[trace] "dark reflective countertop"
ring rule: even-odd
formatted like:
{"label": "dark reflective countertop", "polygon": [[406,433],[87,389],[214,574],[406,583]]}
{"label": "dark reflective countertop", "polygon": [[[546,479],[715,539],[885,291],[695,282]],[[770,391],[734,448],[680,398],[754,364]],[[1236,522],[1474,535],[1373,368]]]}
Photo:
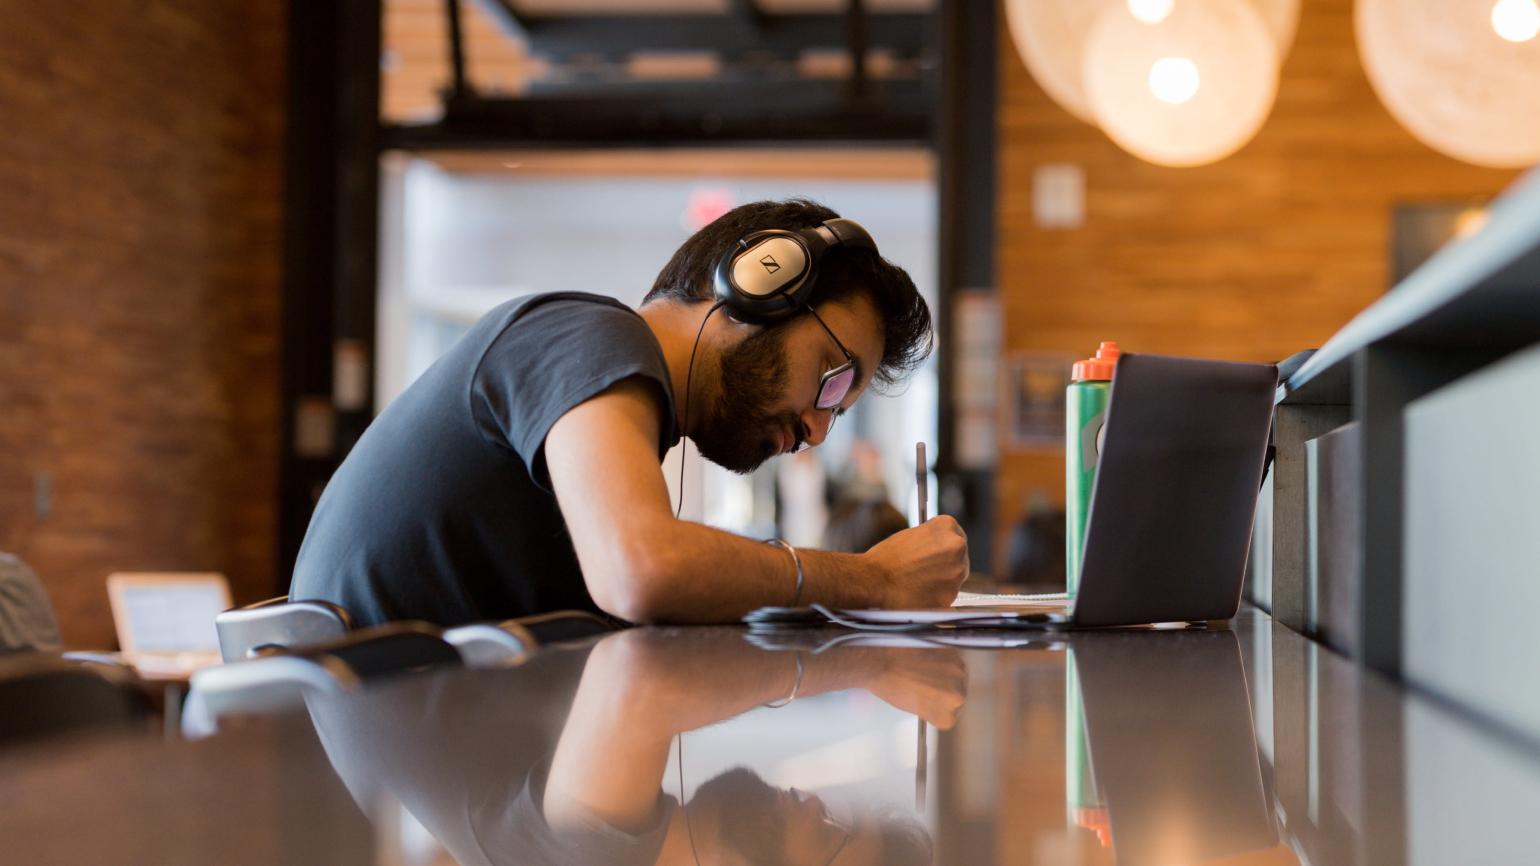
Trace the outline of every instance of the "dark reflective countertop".
{"label": "dark reflective countertop", "polygon": [[202,742],[162,744],[151,735],[78,740],[0,754],[0,834],[6,863],[632,864],[1225,864],[1540,863],[1540,753],[1405,692],[1248,609],[1227,629],[959,636],[958,645],[826,630],[752,634],[739,629],[637,629],[576,647],[548,650],[517,668],[409,675],[345,698],[311,701],[306,714],[244,722]]}

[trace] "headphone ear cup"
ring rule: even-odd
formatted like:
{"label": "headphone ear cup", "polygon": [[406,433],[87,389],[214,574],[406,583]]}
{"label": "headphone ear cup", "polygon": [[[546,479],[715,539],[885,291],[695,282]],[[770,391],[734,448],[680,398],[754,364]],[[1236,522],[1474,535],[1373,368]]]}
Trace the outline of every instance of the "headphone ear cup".
{"label": "headphone ear cup", "polygon": [[713,272],[713,296],[735,319],[752,324],[769,324],[789,318],[801,309],[813,285],[814,251],[797,233],[775,230],[753,232],[719,260]]}
{"label": "headphone ear cup", "polygon": [[809,305],[816,286],[818,264],[827,251],[838,246],[876,251],[876,244],[868,232],[856,221],[835,217],[815,227],[794,231],[771,229],[751,232],[736,243],[719,259],[713,271],[713,294],[715,301],[725,307],[732,318],[742,322],[765,325],[789,319]]}

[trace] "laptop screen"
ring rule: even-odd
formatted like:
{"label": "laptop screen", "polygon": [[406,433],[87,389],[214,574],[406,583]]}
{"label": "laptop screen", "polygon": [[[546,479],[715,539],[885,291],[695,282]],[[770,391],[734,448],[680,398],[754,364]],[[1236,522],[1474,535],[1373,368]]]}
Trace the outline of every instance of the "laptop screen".
{"label": "laptop screen", "polygon": [[227,589],[220,581],[177,581],[160,583],[145,582],[126,585],[120,590],[123,612],[122,623],[132,635],[120,635],[120,642],[140,653],[217,652],[219,645],[214,622],[215,616],[229,606]]}

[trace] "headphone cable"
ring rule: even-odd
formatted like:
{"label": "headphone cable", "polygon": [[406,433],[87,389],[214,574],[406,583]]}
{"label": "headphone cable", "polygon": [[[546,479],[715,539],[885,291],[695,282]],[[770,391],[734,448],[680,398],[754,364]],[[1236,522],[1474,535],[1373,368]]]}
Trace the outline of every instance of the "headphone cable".
{"label": "headphone cable", "polygon": [[696,866],[700,866],[700,861],[696,847],[691,821],[688,813],[682,763],[683,759],[682,731],[676,735],[676,763],[679,791],[679,807],[683,813],[692,857]]}
{"label": "headphone cable", "polygon": [[678,492],[679,498],[676,507],[676,520],[681,516],[684,497],[685,463],[688,450],[687,437],[690,399],[692,387],[693,367],[700,340],[706,325],[710,318],[726,302],[718,301],[710,307],[702,321],[694,341],[687,370],[687,376],[682,417],[680,424],[681,447]]}

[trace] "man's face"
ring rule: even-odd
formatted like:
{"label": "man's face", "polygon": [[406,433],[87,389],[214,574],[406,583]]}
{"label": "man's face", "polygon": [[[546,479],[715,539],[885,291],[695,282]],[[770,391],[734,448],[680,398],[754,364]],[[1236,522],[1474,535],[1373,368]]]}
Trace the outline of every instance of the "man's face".
{"label": "man's face", "polygon": [[[879,316],[863,295],[856,295],[848,301],[815,306],[828,331],[811,315],[802,314],[781,325],[757,330],[720,354],[715,386],[701,389],[708,402],[695,441],[704,457],[734,472],[749,473],[771,457],[794,450],[802,443],[821,444],[836,413],[845,411],[863,393],[883,351]],[[837,409],[814,409],[822,374],[847,361],[830,331],[856,359],[856,381]]]}
{"label": "man's face", "polygon": [[820,798],[799,790],[772,787],[747,768],[738,767],[702,784],[686,807],[696,824],[697,841],[707,847],[701,862],[746,863],[761,866],[872,866],[880,860],[880,826],[867,822],[847,827],[834,819]]}

